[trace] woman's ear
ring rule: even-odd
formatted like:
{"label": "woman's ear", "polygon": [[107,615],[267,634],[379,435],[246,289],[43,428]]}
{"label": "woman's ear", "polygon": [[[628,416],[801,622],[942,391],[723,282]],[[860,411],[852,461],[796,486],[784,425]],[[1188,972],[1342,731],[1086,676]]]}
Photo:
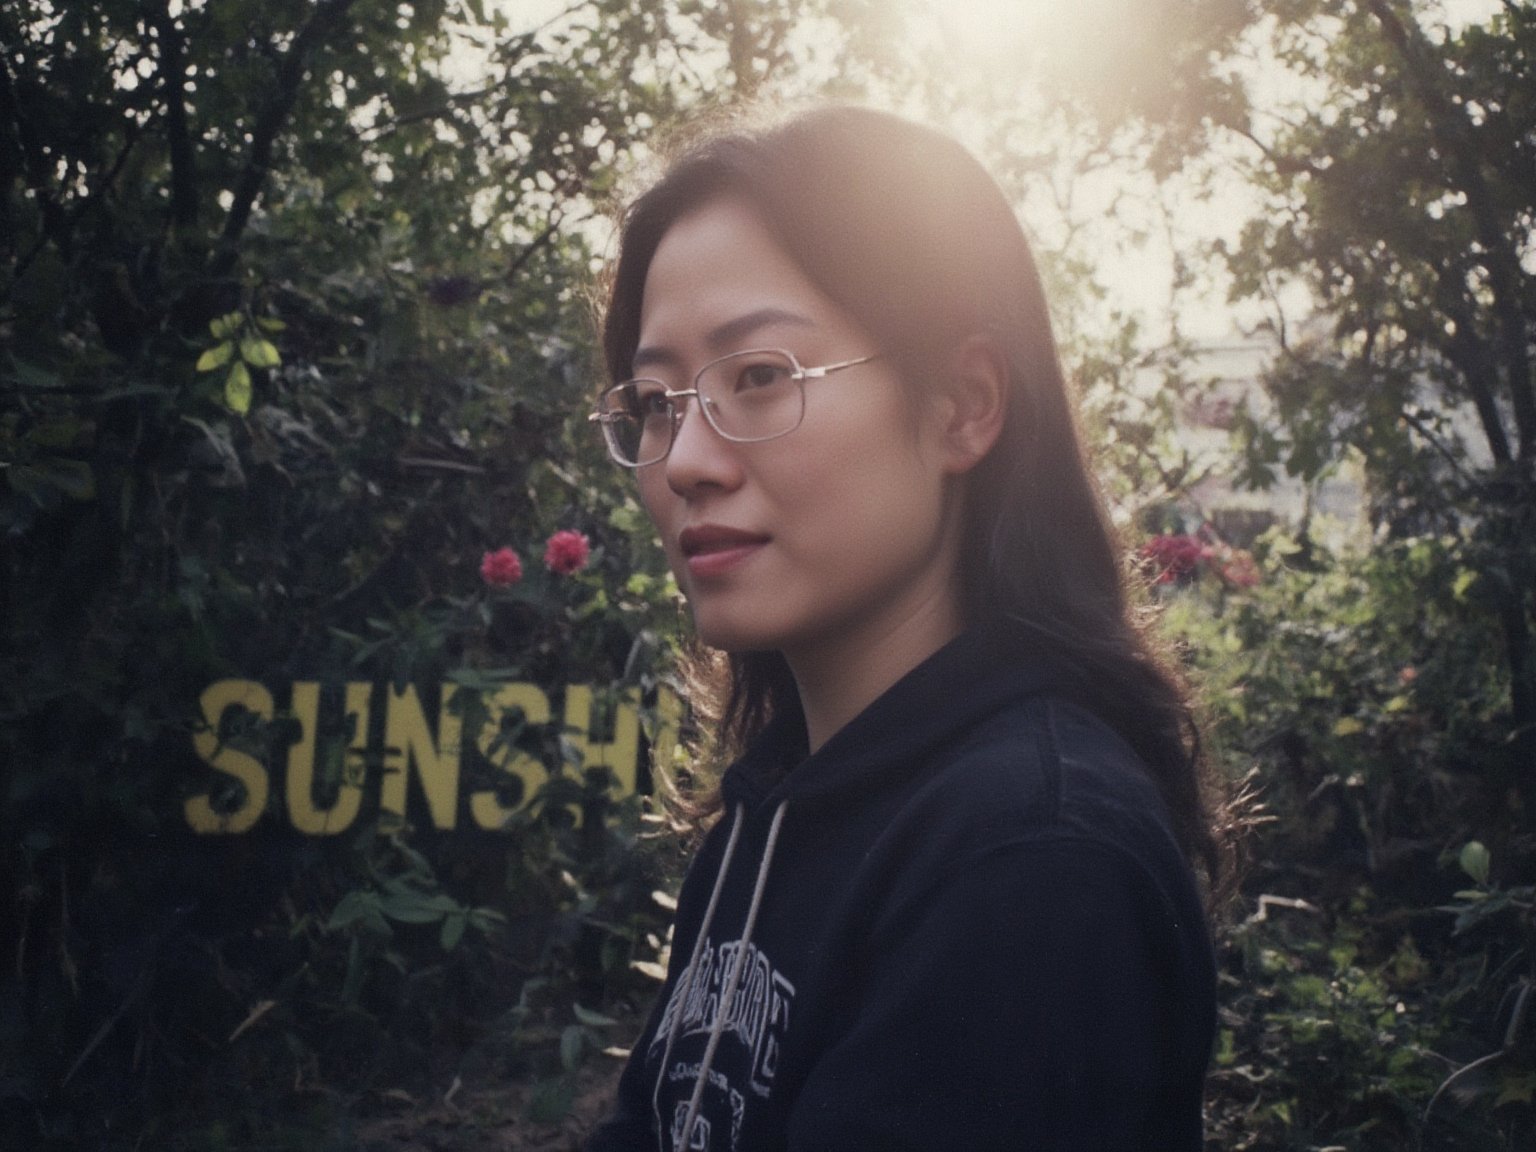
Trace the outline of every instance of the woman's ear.
{"label": "woman's ear", "polygon": [[942,377],[934,389],[941,454],[946,471],[956,474],[968,472],[988,454],[1000,435],[1008,408],[1009,374],[1007,359],[995,339],[985,334],[979,334],[966,340],[951,354]]}

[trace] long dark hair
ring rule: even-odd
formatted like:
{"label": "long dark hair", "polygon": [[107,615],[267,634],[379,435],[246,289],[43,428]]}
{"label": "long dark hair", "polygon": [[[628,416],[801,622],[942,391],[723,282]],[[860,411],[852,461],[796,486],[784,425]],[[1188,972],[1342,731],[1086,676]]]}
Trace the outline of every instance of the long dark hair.
{"label": "long dark hair", "polygon": [[[1036,264],[1022,229],[998,184],[961,144],[941,133],[884,112],[829,106],[762,129],[735,127],[709,132],[678,153],[661,177],[624,212],[603,329],[606,369],[614,382],[630,377],[648,268],[662,237],[684,214],[723,194],[744,197],[799,268],[885,348],[900,349],[902,375],[916,382],[964,339],[987,338],[1005,356],[1010,372],[1009,409],[999,442],[968,478],[962,556],[964,608],[968,624],[1003,619],[1024,630],[1067,680],[1062,689],[1118,731],[1148,765],[1167,804],[1182,848],[1214,880],[1223,872],[1221,846],[1189,698],[1180,678],[1159,658],[1129,610],[1119,546],[1084,458]],[[799,708],[794,681],[782,655],[758,652],[716,659],[721,749],[739,752],[781,708]]]}

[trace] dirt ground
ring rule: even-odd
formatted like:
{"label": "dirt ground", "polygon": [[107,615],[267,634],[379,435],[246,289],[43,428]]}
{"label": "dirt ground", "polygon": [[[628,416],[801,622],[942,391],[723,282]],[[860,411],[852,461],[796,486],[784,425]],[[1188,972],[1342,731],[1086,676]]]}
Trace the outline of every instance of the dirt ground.
{"label": "dirt ground", "polygon": [[381,1114],[358,1122],[355,1147],[364,1152],[578,1152],[585,1138],[609,1110],[622,1061],[606,1057],[577,1071],[572,1079],[573,1099],[563,1117],[555,1122],[539,1122],[540,1101],[533,1097],[537,1089],[527,1084],[451,1088],[441,1099],[419,1100],[403,1092],[389,1094]]}

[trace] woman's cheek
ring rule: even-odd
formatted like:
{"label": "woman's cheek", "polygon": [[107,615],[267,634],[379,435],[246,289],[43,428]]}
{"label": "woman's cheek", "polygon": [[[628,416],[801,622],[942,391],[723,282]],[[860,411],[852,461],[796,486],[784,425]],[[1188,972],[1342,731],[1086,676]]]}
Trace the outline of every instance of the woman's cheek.
{"label": "woman's cheek", "polygon": [[677,550],[677,529],[672,522],[676,516],[670,505],[677,500],[662,478],[650,475],[656,468],[639,469],[636,475],[639,500],[657,537],[662,544],[669,566],[678,582],[682,584],[684,573],[681,557]]}

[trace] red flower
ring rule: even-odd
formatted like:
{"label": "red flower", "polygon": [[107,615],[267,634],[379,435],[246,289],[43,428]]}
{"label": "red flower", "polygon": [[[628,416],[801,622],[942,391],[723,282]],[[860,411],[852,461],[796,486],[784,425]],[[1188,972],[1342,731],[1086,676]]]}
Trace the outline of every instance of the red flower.
{"label": "red flower", "polygon": [[522,576],[522,564],[516,553],[509,547],[503,547],[497,550],[485,553],[480,566],[480,575],[485,583],[493,587],[506,587],[518,582]]}
{"label": "red flower", "polygon": [[1261,574],[1255,559],[1249,551],[1236,548],[1224,548],[1214,556],[1213,565],[1221,579],[1231,586],[1238,588],[1253,588],[1261,582]]}
{"label": "red flower", "polygon": [[1189,534],[1163,534],[1150,538],[1138,551],[1140,556],[1155,569],[1154,583],[1161,584],[1172,583],[1194,572],[1209,551],[1201,541]]}
{"label": "red flower", "polygon": [[590,554],[590,545],[586,535],[572,530],[563,530],[555,533],[549,538],[544,555],[544,563],[550,570],[562,575],[570,575],[586,567]]}

